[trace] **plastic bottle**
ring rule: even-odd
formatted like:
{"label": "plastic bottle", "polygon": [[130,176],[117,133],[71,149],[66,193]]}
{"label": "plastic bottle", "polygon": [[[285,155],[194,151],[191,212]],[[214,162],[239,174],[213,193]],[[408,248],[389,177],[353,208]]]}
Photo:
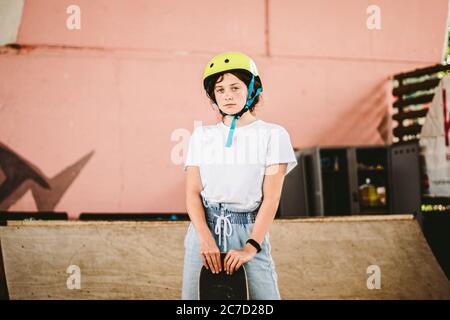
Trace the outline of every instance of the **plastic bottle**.
{"label": "plastic bottle", "polygon": [[378,197],[376,188],[371,182],[369,178],[366,178],[366,183],[360,186],[359,190],[360,196],[360,202],[363,206],[372,207],[377,206],[378,202]]}

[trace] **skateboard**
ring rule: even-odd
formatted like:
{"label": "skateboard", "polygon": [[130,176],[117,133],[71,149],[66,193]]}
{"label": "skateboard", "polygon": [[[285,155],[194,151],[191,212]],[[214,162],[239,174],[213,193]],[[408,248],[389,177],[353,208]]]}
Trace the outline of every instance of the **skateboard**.
{"label": "skateboard", "polygon": [[212,273],[210,269],[209,270],[202,266],[199,278],[199,300],[249,300],[247,277],[244,265],[243,265],[236,271],[232,275],[228,275],[224,270],[224,259],[227,253],[221,253],[222,271],[217,274]]}

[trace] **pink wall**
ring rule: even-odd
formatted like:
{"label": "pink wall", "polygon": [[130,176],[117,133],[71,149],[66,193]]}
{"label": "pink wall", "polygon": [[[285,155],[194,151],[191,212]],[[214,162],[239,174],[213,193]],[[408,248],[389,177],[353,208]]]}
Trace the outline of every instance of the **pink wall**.
{"label": "pink wall", "polygon": [[[46,190],[35,186],[9,195],[8,210],[42,210],[53,191],[59,188],[60,198],[52,209],[67,212],[74,218],[81,212],[184,212],[184,173],[181,159],[175,164],[170,157],[188,142],[195,120],[208,124],[217,121],[215,110],[210,107],[201,87],[201,76],[204,65],[212,55],[225,50],[242,50],[255,58],[265,86],[264,101],[257,114],[259,118],[284,125],[290,133],[294,146],[374,144],[384,143],[377,128],[389,111],[390,98],[388,77],[393,74],[441,62],[445,44],[448,4],[446,0],[360,1],[298,1],[294,0],[272,1],[184,1],[26,0],[17,42],[27,46],[21,50],[0,47],[0,141],[24,160],[38,168],[54,188]],[[81,30],[68,30],[66,7],[75,3],[81,7]],[[368,30],[366,7],[376,3],[381,9],[381,30]],[[71,166],[92,151],[94,155],[76,169]],[[171,141],[171,135],[181,133],[185,139]]]}

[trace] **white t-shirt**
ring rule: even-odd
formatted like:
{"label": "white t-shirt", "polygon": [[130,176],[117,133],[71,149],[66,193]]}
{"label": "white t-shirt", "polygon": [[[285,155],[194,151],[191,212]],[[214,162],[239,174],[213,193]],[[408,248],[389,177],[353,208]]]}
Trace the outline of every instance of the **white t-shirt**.
{"label": "white t-shirt", "polygon": [[254,210],[259,206],[262,200],[262,190],[266,167],[274,164],[283,163],[288,163],[286,174],[296,166],[297,162],[288,132],[282,126],[259,119],[251,123],[235,129],[231,147],[225,147],[229,129],[223,122],[213,125],[196,127],[190,139],[188,154],[185,162],[184,171],[189,166],[199,166],[202,185],[201,195],[209,202],[216,203],[226,203],[237,209]]}

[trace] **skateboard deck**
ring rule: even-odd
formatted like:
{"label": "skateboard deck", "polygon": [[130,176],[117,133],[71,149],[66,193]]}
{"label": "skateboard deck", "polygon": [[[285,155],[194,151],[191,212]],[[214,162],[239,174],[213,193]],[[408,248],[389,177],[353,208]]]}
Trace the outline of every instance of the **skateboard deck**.
{"label": "skateboard deck", "polygon": [[248,300],[249,298],[247,279],[245,268],[243,265],[236,271],[232,275],[228,275],[224,270],[223,263],[226,253],[221,253],[222,267],[222,271],[216,274],[202,266],[199,279],[199,300]]}

